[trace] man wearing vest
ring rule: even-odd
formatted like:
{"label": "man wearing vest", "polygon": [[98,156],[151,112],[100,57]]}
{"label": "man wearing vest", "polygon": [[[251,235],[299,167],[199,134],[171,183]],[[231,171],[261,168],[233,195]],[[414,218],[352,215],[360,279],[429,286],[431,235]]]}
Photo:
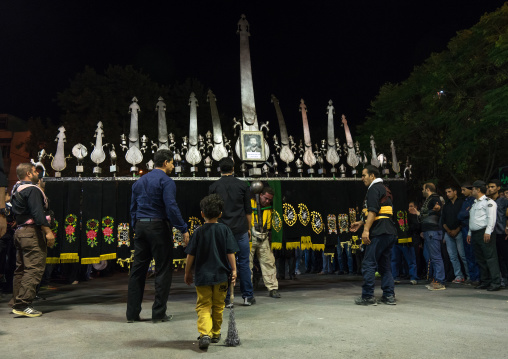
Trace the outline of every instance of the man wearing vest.
{"label": "man wearing vest", "polygon": [[17,252],[17,258],[16,269],[14,274],[13,285],[12,312],[17,315],[29,317],[38,317],[43,314],[32,307],[32,303],[36,296],[36,287],[40,282],[46,266],[46,249],[54,245],[55,239],[45,214],[44,210],[48,208],[48,202],[43,192],[36,184],[39,180],[38,173],[34,165],[30,163],[22,163],[17,166],[16,171],[19,181],[14,187],[12,193],[12,210],[18,226],[14,235],[14,241]]}
{"label": "man wearing vest", "polygon": [[365,245],[365,253],[362,265],[362,273],[364,280],[362,288],[362,295],[355,300],[356,305],[377,305],[377,301],[374,296],[375,275],[376,269],[381,275],[381,287],[383,291],[381,302],[391,305],[395,305],[394,281],[391,270],[391,257],[392,249],[397,240],[397,230],[392,220],[393,208],[391,194],[384,185],[378,169],[372,165],[368,165],[362,172],[362,181],[368,188],[364,205],[364,213],[367,212],[366,216],[363,220],[355,222],[351,225],[351,231],[356,232],[363,224],[364,228],[362,235],[362,244]]}
{"label": "man wearing vest", "polygon": [[260,265],[264,283],[269,292],[269,296],[273,298],[280,298],[278,291],[278,282],[276,275],[275,258],[270,247],[269,234],[268,230],[271,230],[272,218],[272,208],[271,204],[274,196],[274,192],[272,188],[268,187],[264,187],[260,195],[260,203],[262,215],[258,214],[258,207],[255,199],[251,199],[252,211],[251,235],[252,245],[250,255],[250,268],[252,272],[254,256],[257,255]]}
{"label": "man wearing vest", "polygon": [[477,263],[480,268],[481,284],[475,287],[477,289],[486,289],[489,291],[496,291],[500,289],[501,283],[501,279],[496,247],[496,236],[494,231],[496,222],[497,206],[496,202],[485,195],[487,188],[485,182],[478,180],[473,183],[473,195],[476,199],[473,204],[470,210],[469,229],[467,240],[468,243],[472,243]]}

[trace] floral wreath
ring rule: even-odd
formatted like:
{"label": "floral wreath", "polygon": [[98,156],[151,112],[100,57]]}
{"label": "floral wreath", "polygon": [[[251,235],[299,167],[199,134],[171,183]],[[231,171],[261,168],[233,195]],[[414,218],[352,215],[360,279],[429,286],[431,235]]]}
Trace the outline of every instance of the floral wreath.
{"label": "floral wreath", "polygon": [[324,227],[324,225],[321,214],[315,211],[312,211],[311,213],[312,219],[312,223],[311,223],[313,231],[317,234],[321,233]]}
{"label": "floral wreath", "polygon": [[97,231],[99,227],[99,221],[95,219],[89,219],[86,223],[87,230],[86,234],[87,238],[87,243],[90,247],[94,248],[93,247],[97,246]]}
{"label": "floral wreath", "polygon": [[66,237],[67,241],[70,243],[74,242],[76,240],[75,229],[77,221],[77,216],[73,214],[69,214],[65,219],[65,223],[66,225],[65,229]]}
{"label": "floral wreath", "polygon": [[406,231],[409,227],[407,221],[407,213],[404,211],[401,210],[397,212],[397,216],[398,220],[397,221],[401,230],[404,231]]}
{"label": "floral wreath", "polygon": [[114,220],[111,216],[107,216],[102,219],[102,232],[104,237],[104,241],[108,244],[112,244],[114,240],[113,232],[114,224]]}
{"label": "floral wreath", "polygon": [[297,220],[297,216],[294,208],[291,204],[285,203],[284,202],[283,207],[284,210],[283,215],[284,220],[289,226],[293,226],[296,222]]}
{"label": "floral wreath", "polygon": [[51,229],[52,232],[55,238],[55,241],[54,246],[58,245],[57,244],[56,240],[57,236],[57,235],[59,224],[57,220],[54,220],[54,224]]}

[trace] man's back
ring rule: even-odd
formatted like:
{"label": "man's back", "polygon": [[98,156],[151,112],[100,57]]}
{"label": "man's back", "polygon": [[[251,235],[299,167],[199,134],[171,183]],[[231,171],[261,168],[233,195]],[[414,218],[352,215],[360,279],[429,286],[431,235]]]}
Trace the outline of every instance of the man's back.
{"label": "man's back", "polygon": [[218,194],[224,202],[224,206],[222,216],[219,221],[229,226],[233,233],[234,234],[247,232],[249,227],[246,216],[247,215],[252,213],[250,201],[250,195],[249,188],[245,182],[236,178],[231,175],[221,177],[218,181],[209,186],[209,194]]}

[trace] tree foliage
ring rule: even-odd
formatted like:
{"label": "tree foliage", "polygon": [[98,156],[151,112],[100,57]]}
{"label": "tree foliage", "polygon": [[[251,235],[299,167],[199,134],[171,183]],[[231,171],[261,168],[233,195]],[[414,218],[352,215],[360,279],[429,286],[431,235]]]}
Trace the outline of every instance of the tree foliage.
{"label": "tree foliage", "polygon": [[370,114],[367,120],[359,129],[363,143],[368,143],[368,136],[374,134],[378,148],[389,148],[390,140],[394,140],[398,154],[410,155],[414,177],[420,182],[433,179],[442,183],[459,184],[465,180],[488,179],[500,165],[506,165],[506,155],[508,151],[508,27],[508,4],[492,13],[486,14],[472,28],[458,32],[443,52],[431,55],[421,66],[416,67],[407,80],[397,84],[387,83],[380,90],[375,100],[371,103]]}

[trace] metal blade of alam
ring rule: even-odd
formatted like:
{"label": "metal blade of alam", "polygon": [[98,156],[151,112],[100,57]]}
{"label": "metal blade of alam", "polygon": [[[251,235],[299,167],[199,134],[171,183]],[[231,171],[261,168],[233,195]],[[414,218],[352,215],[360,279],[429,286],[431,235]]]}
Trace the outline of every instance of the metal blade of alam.
{"label": "metal blade of alam", "polygon": [[66,160],[64,152],[64,142],[66,141],[65,130],[65,129],[62,125],[58,130],[59,130],[59,132],[56,139],[57,143],[57,149],[53,159],[51,163],[51,167],[56,171],[58,172],[63,171],[66,167]]}
{"label": "metal blade of alam", "polygon": [[339,162],[340,158],[339,158],[335,144],[334,123],[334,111],[333,102],[330,98],[327,108],[328,120],[327,134],[328,142],[328,146],[326,156],[326,160],[333,166]]}
{"label": "metal blade of alam", "polygon": [[348,152],[347,157],[347,164],[353,168],[356,168],[358,165],[360,161],[358,157],[355,152],[353,139],[352,138],[347,122],[345,115],[343,114],[341,118],[342,118],[342,123],[344,127],[347,145]]}
{"label": "metal blade of alam", "polygon": [[281,160],[288,164],[294,160],[294,155],[289,146],[289,138],[284,118],[280,108],[279,101],[272,93],[271,98],[272,102],[274,105],[279,125],[281,140],[281,145],[280,156]]}
{"label": "metal blade of alam", "polygon": [[391,139],[392,160],[392,167],[393,171],[397,174],[399,174],[400,170],[400,166],[396,155],[396,150],[393,139],[392,141]]}
{"label": "metal blade of alam", "polygon": [[159,145],[158,149],[169,149],[168,144],[168,135],[166,118],[165,114],[166,106],[162,97],[159,97],[156,105],[156,109],[158,113],[158,145]]}
{"label": "metal blade of alam", "polygon": [[307,113],[307,109],[303,99],[301,99],[300,108],[302,115],[303,128],[304,134],[304,138],[305,150],[303,158],[304,162],[310,167],[314,166],[317,161],[315,156],[312,150],[312,144],[310,135],[310,131],[308,123]]}
{"label": "metal blade of alam", "polygon": [[194,166],[201,161],[202,157],[200,152],[197,147],[198,143],[198,138],[197,115],[197,110],[198,102],[193,91],[189,98],[190,114],[189,137],[189,148],[186,154],[186,161]]}
{"label": "metal blade of alam", "polygon": [[138,104],[138,99],[134,96],[132,100],[133,101],[129,107],[129,112],[131,115],[130,121],[129,142],[129,148],[134,146],[138,148],[140,147],[139,144],[138,118],[138,113],[140,110],[140,108]]}
{"label": "metal blade of alam", "polygon": [[227,157],[228,153],[223,143],[223,137],[219,115],[216,103],[216,98],[210,88],[207,96],[210,106],[213,128],[213,142],[212,157],[216,162],[223,158]]}

